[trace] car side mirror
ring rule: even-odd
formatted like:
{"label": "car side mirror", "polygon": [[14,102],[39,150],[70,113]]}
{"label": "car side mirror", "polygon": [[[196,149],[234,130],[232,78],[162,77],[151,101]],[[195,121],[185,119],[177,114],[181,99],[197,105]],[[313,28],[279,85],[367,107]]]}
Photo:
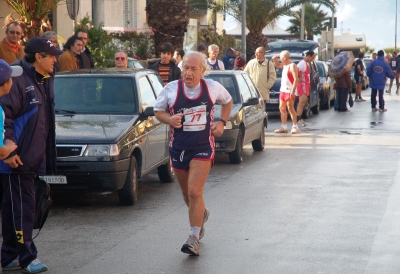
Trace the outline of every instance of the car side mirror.
{"label": "car side mirror", "polygon": [[260,102],[258,97],[254,97],[252,98],[251,98],[247,101],[242,104],[242,107],[248,106],[260,104],[258,103]]}
{"label": "car side mirror", "polygon": [[154,109],[153,107],[146,107],[143,113],[144,116],[147,117],[151,116],[155,116]]}

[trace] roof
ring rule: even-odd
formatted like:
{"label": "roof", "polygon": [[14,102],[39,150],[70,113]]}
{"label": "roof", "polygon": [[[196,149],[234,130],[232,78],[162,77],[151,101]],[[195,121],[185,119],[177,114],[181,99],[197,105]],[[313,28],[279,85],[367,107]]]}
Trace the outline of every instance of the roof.
{"label": "roof", "polygon": [[56,73],[56,75],[64,76],[69,75],[108,75],[110,76],[121,75],[136,74],[137,72],[144,71],[149,71],[153,72],[155,71],[145,69],[137,68],[128,68],[124,69],[114,68],[101,68],[97,69],[84,69],[69,71],[65,71]]}
{"label": "roof", "polygon": [[[278,24],[277,23],[273,29],[269,26],[265,27],[262,32],[264,36],[293,36],[292,34],[286,31],[283,27]],[[230,35],[239,36],[242,34],[242,26],[241,22],[237,21],[236,20],[236,25],[230,28],[225,29],[226,33]],[[246,26],[246,36],[249,32],[249,31]]]}

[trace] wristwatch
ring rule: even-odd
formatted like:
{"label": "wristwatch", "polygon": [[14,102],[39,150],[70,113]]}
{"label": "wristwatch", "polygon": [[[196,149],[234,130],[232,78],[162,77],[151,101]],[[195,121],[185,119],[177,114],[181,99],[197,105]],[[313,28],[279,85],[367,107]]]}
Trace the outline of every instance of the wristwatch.
{"label": "wristwatch", "polygon": [[219,122],[222,122],[225,127],[226,125],[226,121],[222,119],[220,119]]}

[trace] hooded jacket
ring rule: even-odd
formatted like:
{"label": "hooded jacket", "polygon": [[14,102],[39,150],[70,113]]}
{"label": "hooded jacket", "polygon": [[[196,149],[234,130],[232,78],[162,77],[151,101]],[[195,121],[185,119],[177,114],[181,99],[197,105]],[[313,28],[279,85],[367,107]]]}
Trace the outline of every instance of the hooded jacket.
{"label": "hooded jacket", "polygon": [[18,65],[23,67],[23,75],[13,78],[13,84],[9,94],[5,95],[0,98],[0,103],[5,114],[4,129],[5,127],[5,138],[14,141],[18,146],[17,150],[12,152],[9,157],[11,157],[18,154],[23,164],[17,168],[12,169],[2,161],[0,161],[0,173],[5,174],[34,174],[38,175],[53,174],[56,172],[56,155],[55,132],[54,86],[54,73],[48,77],[38,81],[37,73],[35,67],[24,59],[17,61],[12,65]]}
{"label": "hooded jacket", "polygon": [[393,79],[394,75],[389,65],[385,61],[383,56],[378,56],[377,59],[370,63],[368,67],[367,68],[367,75],[369,78],[369,84],[370,88],[374,89],[383,90],[385,87],[386,81],[386,77]]}

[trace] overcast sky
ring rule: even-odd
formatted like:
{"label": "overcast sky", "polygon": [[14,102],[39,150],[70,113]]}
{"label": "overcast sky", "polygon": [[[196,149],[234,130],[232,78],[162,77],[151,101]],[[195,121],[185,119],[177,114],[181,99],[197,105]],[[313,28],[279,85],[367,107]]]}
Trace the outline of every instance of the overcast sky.
{"label": "overcast sky", "polygon": [[[389,47],[394,47],[395,41],[396,0],[338,0],[339,4],[336,15],[338,27],[335,30],[335,34],[341,34],[342,32],[359,33],[364,33],[366,38],[366,45],[377,50]],[[290,25],[288,17],[282,17],[278,22],[284,29],[288,28]],[[400,45],[399,28],[400,16],[397,17],[397,45]],[[400,11],[400,0],[398,0],[397,6],[398,15]],[[232,19],[227,21],[226,24],[230,25],[234,24]],[[230,27],[225,26],[225,30]],[[331,13],[329,10],[329,16]]]}

